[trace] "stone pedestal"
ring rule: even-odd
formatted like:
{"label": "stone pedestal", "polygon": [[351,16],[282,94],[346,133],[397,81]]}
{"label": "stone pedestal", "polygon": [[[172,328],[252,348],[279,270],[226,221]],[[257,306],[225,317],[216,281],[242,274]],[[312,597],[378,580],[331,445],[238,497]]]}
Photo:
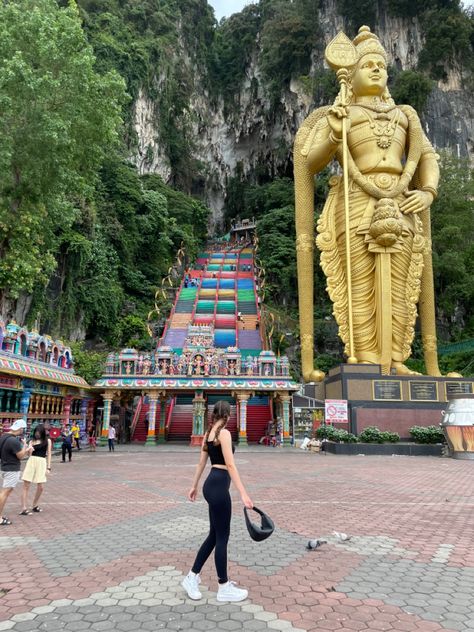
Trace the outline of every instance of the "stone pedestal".
{"label": "stone pedestal", "polygon": [[410,438],[409,428],[416,425],[423,426],[437,425],[441,422],[442,412],[446,408],[449,395],[453,393],[474,393],[474,378],[457,378],[422,376],[383,376],[379,365],[354,365],[344,364],[331,369],[324,381],[325,399],[341,399],[348,400],[349,420],[347,424],[337,424],[337,426],[359,435],[367,426],[377,426],[380,430],[398,432],[401,438]]}

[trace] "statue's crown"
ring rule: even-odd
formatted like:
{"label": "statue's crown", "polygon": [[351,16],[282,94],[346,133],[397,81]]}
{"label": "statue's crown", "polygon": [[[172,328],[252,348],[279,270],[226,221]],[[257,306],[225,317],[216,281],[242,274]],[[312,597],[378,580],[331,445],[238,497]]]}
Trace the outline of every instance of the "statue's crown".
{"label": "statue's crown", "polygon": [[378,36],[371,32],[370,28],[367,26],[361,26],[356,37],[354,38],[353,43],[357,50],[359,60],[366,54],[380,54],[387,62],[387,54],[378,37]]}

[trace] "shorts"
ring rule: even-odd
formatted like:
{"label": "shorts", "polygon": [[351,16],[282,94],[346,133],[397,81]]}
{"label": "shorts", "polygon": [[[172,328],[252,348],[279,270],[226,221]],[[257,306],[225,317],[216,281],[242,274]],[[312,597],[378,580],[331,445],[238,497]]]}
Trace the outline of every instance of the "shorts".
{"label": "shorts", "polygon": [[20,480],[20,476],[21,472],[19,471],[8,471],[6,472],[2,471],[2,475],[3,481],[2,487],[5,489],[9,488],[14,489]]}
{"label": "shorts", "polygon": [[31,456],[28,460],[22,476],[22,480],[33,483],[45,483],[47,479],[46,478],[46,458],[42,457],[35,456]]}

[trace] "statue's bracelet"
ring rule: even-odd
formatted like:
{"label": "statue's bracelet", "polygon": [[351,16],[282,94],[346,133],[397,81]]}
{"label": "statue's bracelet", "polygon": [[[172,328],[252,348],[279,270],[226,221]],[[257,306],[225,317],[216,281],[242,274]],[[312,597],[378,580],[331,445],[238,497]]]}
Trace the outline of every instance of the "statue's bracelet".
{"label": "statue's bracelet", "polygon": [[342,140],[342,137],[338,139],[338,138],[335,137],[333,131],[331,131],[328,136],[329,140],[332,144],[338,145]]}
{"label": "statue's bracelet", "polygon": [[428,186],[424,186],[420,189],[424,192],[428,192],[432,194],[433,196],[433,200],[437,198],[438,194],[437,190],[433,187]]}

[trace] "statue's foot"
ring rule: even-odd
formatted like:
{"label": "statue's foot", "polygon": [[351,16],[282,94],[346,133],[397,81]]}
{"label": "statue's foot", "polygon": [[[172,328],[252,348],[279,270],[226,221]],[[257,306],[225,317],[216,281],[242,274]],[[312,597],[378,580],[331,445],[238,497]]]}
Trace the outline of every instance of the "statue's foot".
{"label": "statue's foot", "polygon": [[304,374],[304,380],[307,382],[319,382],[323,380],[325,376],[324,372],[317,369],[313,369],[313,370],[309,372]]}
{"label": "statue's foot", "polygon": [[392,368],[395,369],[397,375],[403,376],[418,375],[422,375],[421,373],[411,370],[405,365],[403,363],[399,362],[392,362]]}
{"label": "statue's foot", "polygon": [[453,378],[461,378],[463,377],[462,374],[461,374],[457,372],[448,372],[446,375],[446,377]]}

